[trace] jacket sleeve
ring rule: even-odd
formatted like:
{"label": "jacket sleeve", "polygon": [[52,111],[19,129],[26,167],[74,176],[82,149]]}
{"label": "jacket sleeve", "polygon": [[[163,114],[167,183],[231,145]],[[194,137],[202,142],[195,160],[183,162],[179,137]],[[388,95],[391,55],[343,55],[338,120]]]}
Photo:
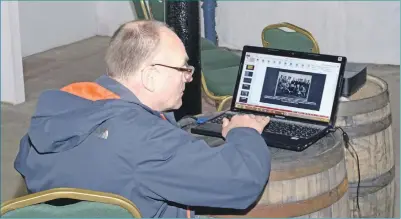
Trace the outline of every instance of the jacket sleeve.
{"label": "jacket sleeve", "polygon": [[141,185],[141,189],[145,196],[153,199],[171,201],[182,205],[239,209],[245,209],[257,199],[263,190],[269,177],[271,164],[269,149],[261,136],[256,130],[249,128],[237,128],[230,130],[226,138],[226,143],[221,146],[213,148],[208,146],[205,141],[197,139],[189,133],[175,127],[163,120],[156,122],[148,134],[148,140],[147,148],[157,155],[154,159],[142,161],[134,173]]}

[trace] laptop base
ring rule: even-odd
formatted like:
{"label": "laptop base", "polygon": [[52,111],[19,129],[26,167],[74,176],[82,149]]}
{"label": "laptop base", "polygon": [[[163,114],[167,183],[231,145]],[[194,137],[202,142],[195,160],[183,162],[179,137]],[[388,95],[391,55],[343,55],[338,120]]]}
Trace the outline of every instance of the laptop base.
{"label": "laptop base", "polygon": [[328,133],[329,133],[328,128],[322,130],[318,133],[308,138],[304,139],[294,139],[289,136],[275,135],[277,134],[269,133],[262,133],[262,136],[269,147],[271,147],[288,150],[293,151],[301,152],[308,148],[322,138]]}
{"label": "laptop base", "polygon": [[[282,135],[268,132],[264,131],[261,135],[264,139],[267,145],[267,146],[277,148],[293,151],[298,151],[298,152],[302,151],[306,149],[315,143],[329,132],[329,127],[325,127],[319,132],[313,135],[308,138],[300,138]],[[221,133],[222,132],[222,128],[221,124],[207,122],[197,126],[191,129],[191,133],[200,135],[213,137],[220,138],[224,139]]]}

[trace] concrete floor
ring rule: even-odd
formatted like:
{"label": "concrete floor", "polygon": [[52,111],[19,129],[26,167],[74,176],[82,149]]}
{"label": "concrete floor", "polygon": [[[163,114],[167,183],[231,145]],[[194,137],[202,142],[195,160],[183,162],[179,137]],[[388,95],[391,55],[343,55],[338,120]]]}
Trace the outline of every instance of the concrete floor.
{"label": "concrete floor", "polygon": [[[20,176],[13,168],[13,163],[18,150],[20,138],[24,135],[29,125],[30,117],[35,109],[37,98],[42,91],[46,89],[58,89],[67,84],[78,81],[88,81],[93,80],[104,73],[106,67],[103,61],[103,59],[109,38],[105,37],[95,37],[82,41],[66,46],[54,49],[25,58],[24,63],[24,71],[27,101],[23,104],[13,106],[6,104],[1,104],[1,162],[2,166],[1,173],[1,200],[2,202],[26,193],[25,188]],[[369,65],[369,74],[380,76],[389,84],[393,118],[394,146],[394,151],[396,158],[396,173],[397,189],[396,208],[395,217],[400,218],[399,208],[400,204],[399,201],[400,194],[399,187],[400,171],[399,167],[400,161],[400,152],[399,148],[400,142],[400,76],[400,66],[376,65]],[[214,111],[213,104],[204,99],[203,104],[203,111]]]}

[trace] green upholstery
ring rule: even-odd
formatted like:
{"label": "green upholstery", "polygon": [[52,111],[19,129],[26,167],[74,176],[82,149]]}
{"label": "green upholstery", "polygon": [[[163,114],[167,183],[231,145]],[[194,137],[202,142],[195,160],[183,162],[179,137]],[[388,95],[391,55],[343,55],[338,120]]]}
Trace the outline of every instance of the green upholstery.
{"label": "green upholstery", "polygon": [[10,218],[46,218],[56,218],[60,217],[67,218],[93,218],[97,217],[114,218],[142,218],[141,213],[134,203],[126,198],[116,194],[77,188],[54,188],[51,189],[25,195],[5,202],[1,204],[1,217]]}
{"label": "green upholstery", "polygon": [[134,0],[132,1],[135,9],[136,13],[138,19],[142,20],[146,19],[146,17],[143,10],[142,11],[141,1],[139,0]]}
{"label": "green upholstery", "polygon": [[209,90],[210,91],[219,96],[232,96],[234,89],[238,73],[239,65],[225,68],[211,70],[207,71],[203,71],[204,77],[205,75],[205,80]]}
{"label": "green upholstery", "polygon": [[239,65],[241,58],[241,57],[234,53],[223,49],[221,49],[215,48],[217,49],[207,50],[201,51],[201,55],[202,69],[203,71],[207,71],[221,68],[225,68]]}
{"label": "green upholstery", "polygon": [[147,14],[151,14],[153,20],[154,19],[160,21],[165,22],[165,12],[164,14],[165,9],[164,2],[166,0],[134,0],[131,2],[133,2],[138,19],[151,19],[150,17],[148,18],[145,17],[142,6],[145,9]]}
{"label": "green upholstery", "polygon": [[165,21],[164,12],[164,1],[154,0],[135,0],[131,1],[133,2],[138,19],[150,19],[145,16],[143,9],[145,9],[147,14],[151,13],[153,18],[153,19],[164,22]]}
{"label": "green upholstery", "polygon": [[238,73],[239,66],[241,57],[235,53],[229,51],[221,48],[215,48],[217,49],[207,50],[201,51],[201,64],[203,73],[208,90],[216,96],[232,96],[234,88]]}
{"label": "green upholstery", "polygon": [[6,213],[1,217],[8,218],[97,218],[101,217],[106,218],[134,218],[127,210],[116,205],[107,204],[94,202],[82,201],[77,203],[63,206],[54,206],[46,204],[39,204],[17,209]]}
{"label": "green upholstery", "polygon": [[213,42],[205,38],[201,37],[201,51],[209,50],[214,49],[218,48],[217,47]]}
{"label": "green upholstery", "polygon": [[290,23],[286,22],[276,24],[272,24],[265,27],[262,32],[262,43],[264,47],[279,49],[290,50],[304,52],[320,53],[319,47],[317,42],[313,36],[310,32],[302,28]]}
{"label": "green upholstery", "polygon": [[149,0],[146,2],[148,2],[150,13],[152,14],[153,18],[154,19],[160,21],[165,22],[165,6],[164,4],[165,0]]}
{"label": "green upholstery", "polygon": [[266,39],[268,43],[268,47],[271,48],[279,49],[292,50],[304,52],[312,52],[312,50],[314,46],[314,44],[309,38],[302,34],[297,32],[289,32],[279,29],[269,29],[271,30],[266,30],[264,33],[264,39]]}

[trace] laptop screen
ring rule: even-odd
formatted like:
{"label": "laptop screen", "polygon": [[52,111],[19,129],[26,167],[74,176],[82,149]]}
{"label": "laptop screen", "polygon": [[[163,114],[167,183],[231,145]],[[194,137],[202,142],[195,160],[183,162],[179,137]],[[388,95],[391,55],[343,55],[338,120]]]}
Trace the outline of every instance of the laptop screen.
{"label": "laptop screen", "polygon": [[235,103],[236,108],[262,112],[266,112],[277,115],[288,116],[324,122],[330,122],[338,80],[340,73],[341,63],[329,62],[314,60],[255,53],[246,52],[244,60],[244,66],[241,75],[241,79],[239,83],[237,97]]}

